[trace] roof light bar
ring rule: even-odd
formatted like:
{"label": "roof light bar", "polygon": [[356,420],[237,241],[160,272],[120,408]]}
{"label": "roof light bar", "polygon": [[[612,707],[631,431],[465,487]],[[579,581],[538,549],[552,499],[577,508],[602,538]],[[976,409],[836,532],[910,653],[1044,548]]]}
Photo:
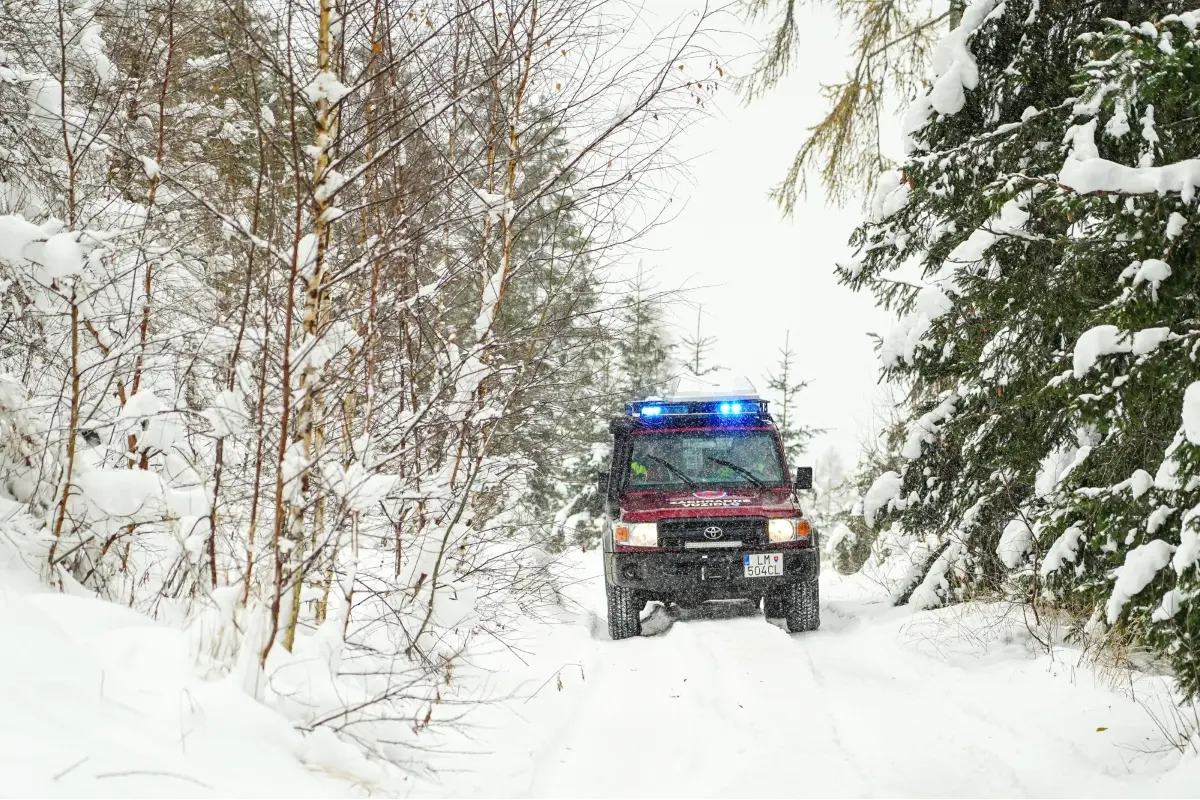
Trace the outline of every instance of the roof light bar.
{"label": "roof light bar", "polygon": [[713,415],[728,418],[758,416],[766,413],[767,401],[756,398],[729,398],[727,399],[680,402],[648,401],[639,401],[626,403],[626,415],[634,418],[649,419],[685,415]]}

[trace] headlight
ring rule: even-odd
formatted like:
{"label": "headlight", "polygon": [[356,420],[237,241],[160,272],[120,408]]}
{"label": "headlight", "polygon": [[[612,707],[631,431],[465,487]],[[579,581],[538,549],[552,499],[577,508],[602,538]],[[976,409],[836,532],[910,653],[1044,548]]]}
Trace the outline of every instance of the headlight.
{"label": "headlight", "polygon": [[630,546],[643,547],[658,547],[657,523],[632,523],[615,526],[614,537],[616,543]]}
{"label": "headlight", "polygon": [[768,525],[769,542],[774,543],[780,543],[807,540],[811,535],[811,529],[807,520],[801,519],[770,519]]}

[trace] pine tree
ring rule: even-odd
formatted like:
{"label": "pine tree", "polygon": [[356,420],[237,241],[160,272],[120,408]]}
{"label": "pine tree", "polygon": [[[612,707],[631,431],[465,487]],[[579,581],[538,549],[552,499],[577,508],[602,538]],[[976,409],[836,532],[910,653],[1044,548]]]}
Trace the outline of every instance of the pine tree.
{"label": "pine tree", "polygon": [[[1081,297],[1059,289],[1058,263],[1069,222],[1047,203],[1046,176],[1055,176],[1062,161],[1053,127],[1073,106],[1072,74],[1087,51],[1076,39],[1121,5],[1009,2],[997,12],[997,2],[980,0],[966,9],[961,25],[939,46],[934,88],[913,104],[906,125],[909,156],[901,171],[882,178],[868,221],[854,237],[863,259],[840,267],[841,279],[854,288],[870,288],[881,304],[905,314],[899,325],[879,342],[886,376],[911,384],[909,434],[902,451],[908,462],[889,509],[902,514],[907,529],[932,533],[928,579],[942,602],[966,585],[997,591],[1008,569],[997,548],[1006,529],[1012,536],[1029,514],[1039,467],[1049,447],[1075,442],[1076,434],[1046,384],[1059,370],[1056,354],[1081,323]],[[912,261],[922,265],[925,285],[919,289],[888,274]]]}
{"label": "pine tree", "polygon": [[790,348],[790,332],[785,335],[785,344],[781,350],[775,371],[768,375],[768,388],[775,396],[771,410],[784,445],[786,456],[790,465],[796,465],[813,437],[824,431],[802,423],[797,405],[798,395],[809,383],[798,378],[795,363],[795,352]]}
{"label": "pine tree", "polygon": [[[911,408],[900,466],[880,473],[868,493],[867,518],[926,538],[926,557],[897,598],[928,606],[982,591],[1085,610],[1093,632],[1115,624],[1170,658],[1187,693],[1200,690],[1200,670],[1195,653],[1198,540],[1192,525],[1198,458],[1189,435],[1188,389],[1200,376],[1194,362],[1195,198],[1200,182],[1190,164],[1199,143],[1189,122],[1199,98],[1195,15],[1166,16],[1172,3],[974,2],[942,48],[931,92],[917,101],[907,125],[910,153],[902,171],[880,185],[869,220],[855,235],[862,259],[840,267],[841,279],[905,315],[879,344],[887,376],[912,384]],[[915,262],[923,267],[923,286],[893,279],[889,272]]]}
{"label": "pine tree", "polygon": [[707,366],[706,363],[710,349],[717,340],[713,337],[702,336],[701,322],[702,318],[702,307],[698,307],[695,333],[686,335],[681,340],[682,347],[686,357],[682,366],[684,374],[696,377],[701,377],[721,370],[720,366]]}
{"label": "pine tree", "polygon": [[674,348],[665,338],[665,321],[660,296],[656,294],[640,261],[636,273],[629,286],[617,315],[616,369],[619,388],[625,399],[641,399],[662,393],[672,375],[671,353]]}
{"label": "pine tree", "polygon": [[1200,304],[1194,291],[1200,278],[1200,218],[1195,203],[1200,177],[1194,167],[1200,136],[1192,122],[1200,96],[1200,17],[1192,13],[1150,20],[1110,21],[1083,39],[1090,53],[1075,72],[1076,105],[1059,118],[1056,133],[1070,148],[1046,202],[1065,219],[1077,221],[1058,269],[1062,286],[1084,302],[1079,329],[1067,340],[1052,388],[1061,395],[1066,422],[1079,431],[1080,444],[1050,453],[1048,464],[1059,467],[1056,486],[1046,476],[1042,529],[1012,560],[1050,584],[1043,597],[1093,609],[1100,626],[1115,624],[1170,661],[1186,694],[1200,696],[1200,573],[1200,541],[1195,520],[1200,512],[1200,373],[1195,358],[1200,329]]}

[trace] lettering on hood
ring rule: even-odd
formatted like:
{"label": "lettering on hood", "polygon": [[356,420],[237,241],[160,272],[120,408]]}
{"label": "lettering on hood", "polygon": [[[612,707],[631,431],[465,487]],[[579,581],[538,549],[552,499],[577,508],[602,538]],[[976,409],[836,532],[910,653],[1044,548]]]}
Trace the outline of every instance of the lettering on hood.
{"label": "lettering on hood", "polygon": [[688,508],[703,507],[736,507],[743,506],[753,501],[754,497],[740,496],[730,496],[727,492],[711,491],[695,492],[691,497],[667,498],[666,504]]}

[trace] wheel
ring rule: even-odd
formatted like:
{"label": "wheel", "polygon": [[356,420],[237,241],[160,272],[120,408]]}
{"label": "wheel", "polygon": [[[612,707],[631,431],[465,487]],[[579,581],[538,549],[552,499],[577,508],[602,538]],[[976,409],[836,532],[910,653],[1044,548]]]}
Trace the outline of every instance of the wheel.
{"label": "wheel", "polygon": [[610,636],[614,641],[637,636],[641,633],[640,613],[644,605],[639,593],[631,589],[606,584],[608,615],[608,621]]}
{"label": "wheel", "polygon": [[820,626],[819,585],[817,581],[813,581],[793,584],[787,587],[783,596],[784,614],[788,630],[793,633],[817,630]]}
{"label": "wheel", "polygon": [[768,594],[763,597],[763,608],[764,616],[769,619],[778,619],[785,617],[785,610],[784,597],[779,594]]}

